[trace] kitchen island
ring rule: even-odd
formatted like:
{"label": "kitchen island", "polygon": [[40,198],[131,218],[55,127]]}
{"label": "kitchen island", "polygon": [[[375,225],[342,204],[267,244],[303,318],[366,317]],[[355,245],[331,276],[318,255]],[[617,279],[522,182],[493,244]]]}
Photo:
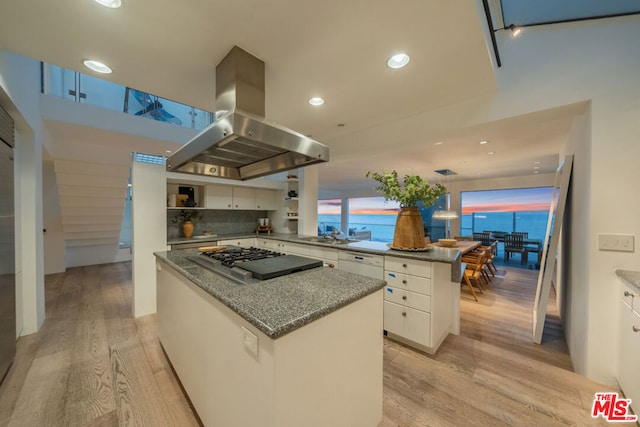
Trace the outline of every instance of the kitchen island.
{"label": "kitchen island", "polygon": [[322,267],[275,278],[252,285],[240,285],[191,263],[186,257],[198,253],[192,249],[156,253],[158,333],[162,345],[204,425],[278,426],[319,426],[334,425],[375,426],[382,420],[382,377],[383,281]]}
{"label": "kitchen island", "polygon": [[[254,234],[220,235],[214,238],[207,238],[203,246],[215,242],[222,245],[255,246],[283,253],[300,255],[323,260],[325,264],[341,269],[347,269],[349,263],[343,263],[339,254],[350,254],[352,260],[377,258],[377,267],[367,268],[373,272],[373,277],[388,281],[384,294],[384,330],[388,337],[430,354],[435,353],[449,333],[456,335],[460,333],[460,284],[462,273],[460,248],[429,248],[422,251],[405,251],[395,250],[382,242],[324,238],[320,236],[310,236],[275,233],[267,236]],[[195,240],[181,239],[167,243],[181,245]]]}

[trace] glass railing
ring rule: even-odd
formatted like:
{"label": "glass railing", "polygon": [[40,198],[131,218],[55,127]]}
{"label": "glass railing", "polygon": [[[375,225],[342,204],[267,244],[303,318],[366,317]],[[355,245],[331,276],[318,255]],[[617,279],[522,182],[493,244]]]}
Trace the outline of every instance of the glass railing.
{"label": "glass railing", "polygon": [[209,112],[114,83],[70,70],[47,64],[43,64],[42,71],[42,91],[46,94],[115,111],[119,111],[138,116],[198,130],[206,128],[215,119],[215,113]]}

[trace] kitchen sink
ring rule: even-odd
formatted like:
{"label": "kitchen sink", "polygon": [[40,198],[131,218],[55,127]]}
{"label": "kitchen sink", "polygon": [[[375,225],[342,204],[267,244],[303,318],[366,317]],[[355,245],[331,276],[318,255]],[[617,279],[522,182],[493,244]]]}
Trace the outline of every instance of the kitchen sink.
{"label": "kitchen sink", "polygon": [[298,239],[309,242],[313,242],[338,245],[339,244],[346,244],[356,242],[360,241],[359,240],[344,238],[325,236],[312,236],[308,237],[302,237]]}

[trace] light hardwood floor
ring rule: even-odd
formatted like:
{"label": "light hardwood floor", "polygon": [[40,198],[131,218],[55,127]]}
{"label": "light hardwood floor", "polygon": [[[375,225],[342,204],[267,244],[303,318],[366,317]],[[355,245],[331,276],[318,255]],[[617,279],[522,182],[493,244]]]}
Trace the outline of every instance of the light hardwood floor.
{"label": "light hardwood floor", "polygon": [[[47,319],[39,333],[20,338],[16,360],[0,389],[0,426],[195,426],[199,425],[159,345],[154,315],[133,319],[131,315],[131,266],[129,262],[69,269],[66,273],[46,276],[46,305]],[[610,389],[571,372],[571,364],[554,306],[542,346],[531,344],[531,310],[536,279],[535,271],[499,267],[499,274],[477,303],[462,289],[462,332],[460,336],[449,336],[436,355],[429,356],[385,339],[384,358],[384,427],[394,426],[605,425],[603,419],[592,420],[589,415],[594,393]]]}

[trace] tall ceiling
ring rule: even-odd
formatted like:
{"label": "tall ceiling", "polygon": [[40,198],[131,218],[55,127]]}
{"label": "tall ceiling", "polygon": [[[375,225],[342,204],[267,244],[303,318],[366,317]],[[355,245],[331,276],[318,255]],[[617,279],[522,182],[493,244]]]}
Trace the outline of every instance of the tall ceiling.
{"label": "tall ceiling", "polygon": [[[315,0],[180,0],[124,0],[121,9],[108,9],[90,0],[20,0],[0,3],[0,48],[52,64],[90,74],[81,64],[84,59],[97,59],[111,66],[113,73],[102,78],[189,105],[215,112],[215,66],[235,44],[266,62],[266,118],[318,139],[331,147],[331,161],[320,168],[320,188],[327,190],[353,190],[372,187],[363,177],[365,170],[399,169],[415,171],[429,177],[435,168],[452,168],[464,179],[530,174],[533,160],[543,161],[542,173],[554,171],[557,151],[568,131],[575,108],[571,108],[456,130],[441,136],[446,143],[439,145],[418,126],[406,126],[419,114],[497,91],[490,50],[484,38],[484,14],[473,0],[404,0],[399,3],[386,0],[319,1]],[[491,140],[491,149],[502,154],[491,159],[492,168],[478,166],[479,140]],[[386,58],[400,50],[411,54],[411,61],[404,69],[392,70],[386,66]],[[374,131],[381,124],[395,133],[398,141],[392,141]],[[319,108],[306,103],[311,96],[322,96],[327,102]]]}

